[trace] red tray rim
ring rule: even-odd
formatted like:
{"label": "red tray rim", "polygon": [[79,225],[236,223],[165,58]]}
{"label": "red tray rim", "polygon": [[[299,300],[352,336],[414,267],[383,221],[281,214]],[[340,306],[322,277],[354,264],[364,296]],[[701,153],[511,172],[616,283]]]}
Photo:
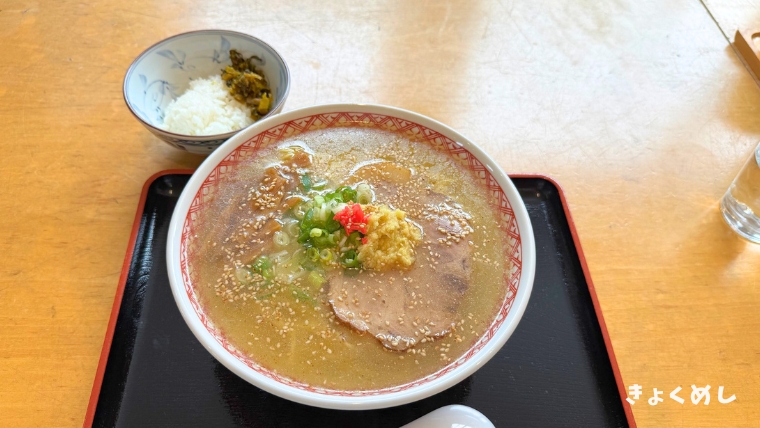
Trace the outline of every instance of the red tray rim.
{"label": "red tray rim", "polygon": [[[149,177],[143,186],[136,212],[129,241],[106,332],[83,425],[90,428],[93,424],[95,413],[113,338],[129,270],[135,247],[138,231],[141,223],[142,215],[150,186],[160,177],[175,174],[192,174],[196,171],[192,169],[171,169],[158,172]],[[632,428],[636,428],[631,405],[625,400],[627,394],[613,349],[611,341],[581,244],[568,204],[563,187],[553,178],[547,175],[539,173],[510,173],[509,178],[539,178],[548,181],[557,188],[563,208],[588,288],[596,316],[598,320],[607,352],[612,368],[628,424]]]}

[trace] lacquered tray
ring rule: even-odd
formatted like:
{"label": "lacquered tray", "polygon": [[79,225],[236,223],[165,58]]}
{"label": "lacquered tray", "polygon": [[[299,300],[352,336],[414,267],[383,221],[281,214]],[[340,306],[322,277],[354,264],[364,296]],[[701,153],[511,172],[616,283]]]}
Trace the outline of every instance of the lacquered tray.
{"label": "lacquered tray", "polygon": [[372,411],[335,411],[295,404],[262,391],[229,372],[204,349],[186,326],[173,300],[166,273],[165,244],[172,210],[192,171],[166,171],[147,181],[141,198],[85,420],[85,426],[162,427],[398,427],[449,403],[469,405],[483,413],[498,427],[635,427],[630,407],[624,400],[626,396],[580,246],[560,188],[550,178],[539,176],[511,176],[527,206],[534,228],[537,258],[535,282],[529,305],[515,332],[498,354],[476,373],[459,384],[428,399],[395,408]]}

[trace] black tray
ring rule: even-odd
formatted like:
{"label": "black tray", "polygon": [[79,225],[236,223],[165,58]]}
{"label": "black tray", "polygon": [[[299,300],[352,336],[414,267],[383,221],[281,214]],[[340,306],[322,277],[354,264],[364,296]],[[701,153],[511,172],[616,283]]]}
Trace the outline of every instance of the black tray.
{"label": "black tray", "polygon": [[128,252],[85,422],[87,426],[147,427],[151,426],[212,427],[398,427],[449,403],[469,405],[483,413],[498,427],[614,427],[635,426],[629,406],[620,399],[625,394],[593,292],[572,225],[560,189],[545,177],[521,176],[512,178],[527,206],[533,225],[537,250],[537,264],[534,288],[526,312],[513,335],[497,355],[476,373],[459,384],[433,397],[395,408],[372,411],[334,411],[296,404],[262,391],[236,376],[215,360],[198,342],[184,322],[172,297],[166,271],[165,244],[171,213],[190,175],[176,171],[159,174],[146,184],[133,230],[133,244]]}

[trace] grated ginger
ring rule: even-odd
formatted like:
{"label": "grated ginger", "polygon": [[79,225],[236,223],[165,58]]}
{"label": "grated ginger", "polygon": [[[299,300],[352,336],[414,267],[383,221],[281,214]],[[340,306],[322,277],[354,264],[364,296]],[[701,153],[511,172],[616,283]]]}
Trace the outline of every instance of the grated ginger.
{"label": "grated ginger", "polygon": [[383,205],[368,207],[370,214],[364,244],[358,248],[358,258],[366,269],[383,270],[395,268],[404,269],[411,267],[415,260],[414,248],[421,239],[421,231],[417,226],[406,220],[406,212]]}

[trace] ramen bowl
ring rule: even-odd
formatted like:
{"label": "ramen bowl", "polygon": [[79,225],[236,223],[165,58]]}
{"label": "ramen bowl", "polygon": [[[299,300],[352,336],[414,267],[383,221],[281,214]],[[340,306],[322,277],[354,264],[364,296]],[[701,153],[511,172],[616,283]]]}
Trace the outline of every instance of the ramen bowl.
{"label": "ramen bowl", "polygon": [[[219,362],[251,384],[282,398],[317,407],[351,410],[383,408],[400,405],[428,397],[455,385],[476,371],[498,352],[514,331],[526,308],[532,288],[535,270],[535,244],[530,221],[524,204],[516,188],[497,163],[467,138],[443,124],[413,112],[387,106],[354,104],[333,104],[299,109],[261,120],[230,139],[210,155],[192,176],[177,203],[168,232],[167,261],[171,289],[182,316],[197,339]],[[404,384],[379,389],[343,390],[298,381],[260,364],[243,351],[235,347],[204,310],[197,288],[199,281],[193,264],[204,247],[193,244],[203,224],[199,219],[214,197],[224,190],[225,179],[267,148],[308,131],[347,127],[370,128],[397,133],[417,144],[428,144],[467,171],[485,188],[504,243],[504,269],[497,276],[503,289],[503,299],[493,303],[496,315],[484,326],[484,331],[462,355],[448,362],[439,370]]]}

